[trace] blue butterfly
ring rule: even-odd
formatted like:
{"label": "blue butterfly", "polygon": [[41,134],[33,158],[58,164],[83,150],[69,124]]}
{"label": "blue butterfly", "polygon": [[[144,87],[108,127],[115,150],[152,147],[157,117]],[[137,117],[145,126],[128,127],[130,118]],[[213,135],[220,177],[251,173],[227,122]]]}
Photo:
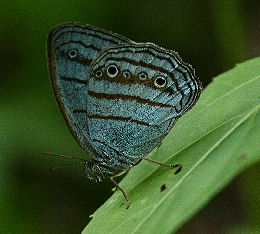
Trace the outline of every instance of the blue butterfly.
{"label": "blue butterfly", "polygon": [[67,23],[55,27],[49,34],[47,45],[47,57],[50,77],[55,95],[61,111],[70,130],[77,141],[92,158],[92,162],[83,161],[88,178],[95,181],[101,181],[105,177],[109,177],[116,187],[121,190],[129,208],[129,201],[123,189],[115,182],[114,178],[124,173],[143,159],[167,166],[180,168],[180,164],[170,165],[146,158],[144,157],[155,148],[169,132],[179,118],[194,105],[200,96],[201,86],[191,66],[183,62],[176,52],[164,49],[151,43],[137,43],[129,39],[111,32],[101,30],[89,25]]}

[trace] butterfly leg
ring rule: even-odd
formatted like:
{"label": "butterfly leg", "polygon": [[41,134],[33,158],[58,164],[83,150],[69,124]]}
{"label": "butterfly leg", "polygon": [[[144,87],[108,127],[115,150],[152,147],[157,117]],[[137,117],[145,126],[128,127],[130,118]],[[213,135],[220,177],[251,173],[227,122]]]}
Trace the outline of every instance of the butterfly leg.
{"label": "butterfly leg", "polygon": [[110,177],[110,179],[113,183],[123,194],[125,198],[126,202],[126,209],[128,209],[130,205],[130,203],[126,194],[124,190],[118,185],[114,179],[114,177],[115,177],[117,176],[114,176]]}
{"label": "butterfly leg", "polygon": [[160,165],[169,167],[174,168],[178,167],[177,168],[177,170],[173,173],[175,174],[179,173],[181,171],[182,167],[182,165],[180,164],[167,164],[151,159],[147,158],[143,158],[146,160]]}

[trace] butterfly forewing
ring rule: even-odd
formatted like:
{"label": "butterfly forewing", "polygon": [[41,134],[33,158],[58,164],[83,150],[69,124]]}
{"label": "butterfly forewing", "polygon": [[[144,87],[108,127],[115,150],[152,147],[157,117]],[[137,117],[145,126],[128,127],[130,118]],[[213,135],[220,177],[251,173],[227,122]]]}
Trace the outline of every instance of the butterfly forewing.
{"label": "butterfly forewing", "polygon": [[49,71],[54,91],[61,110],[66,121],[71,131],[81,146],[82,146],[89,152],[88,148],[90,148],[88,136],[89,129],[88,129],[86,113],[75,111],[76,110],[86,110],[87,83],[89,72],[89,67],[92,60],[97,56],[98,52],[110,46],[121,44],[127,44],[132,42],[130,40],[119,35],[112,33],[103,31],[88,25],[76,24],[71,24],[69,23],[56,26],[49,34],[47,45],[47,55]]}

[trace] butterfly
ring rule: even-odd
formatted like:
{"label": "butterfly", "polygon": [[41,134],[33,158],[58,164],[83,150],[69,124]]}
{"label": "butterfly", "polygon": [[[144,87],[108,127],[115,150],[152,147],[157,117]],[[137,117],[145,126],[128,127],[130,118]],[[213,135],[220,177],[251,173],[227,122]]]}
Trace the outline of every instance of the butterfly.
{"label": "butterfly", "polygon": [[123,36],[87,25],[76,23],[66,23],[54,27],[49,34],[47,41],[47,57],[49,73],[53,89],[59,106],[65,120],[71,132],[79,144],[92,158],[91,162],[83,160],[87,177],[91,180],[102,181],[104,177],[109,177],[116,187],[121,190],[126,200],[128,209],[130,203],[125,192],[116,182],[114,178],[124,173],[143,159],[171,167],[180,167],[180,164],[172,165],[166,164],[144,157],[158,145],[171,129],[179,118],[193,106],[199,98],[201,90],[200,82],[195,76],[193,68],[182,60],[176,52],[162,48],[152,43],[137,43]]}

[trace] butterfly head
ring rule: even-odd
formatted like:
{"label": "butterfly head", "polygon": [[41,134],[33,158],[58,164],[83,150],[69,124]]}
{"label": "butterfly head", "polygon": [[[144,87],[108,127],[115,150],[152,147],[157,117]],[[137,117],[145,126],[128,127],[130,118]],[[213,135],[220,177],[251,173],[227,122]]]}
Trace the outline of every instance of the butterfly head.
{"label": "butterfly head", "polygon": [[93,162],[89,162],[91,163],[85,164],[85,172],[88,178],[93,181],[97,182],[101,182],[105,176],[105,173],[104,172],[97,163]]}

